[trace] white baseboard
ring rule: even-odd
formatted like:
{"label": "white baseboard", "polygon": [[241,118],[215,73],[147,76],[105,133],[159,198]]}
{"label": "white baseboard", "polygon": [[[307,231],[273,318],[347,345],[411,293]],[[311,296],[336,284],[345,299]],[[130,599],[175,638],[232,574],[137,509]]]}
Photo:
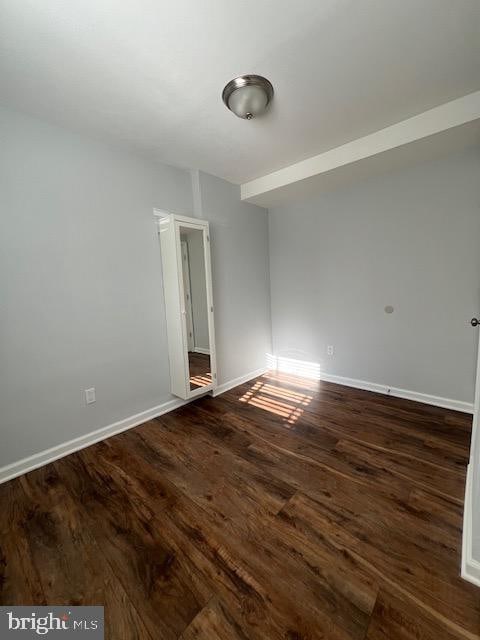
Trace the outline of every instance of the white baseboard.
{"label": "white baseboard", "polygon": [[173,399],[162,404],[89,433],[38,453],[8,465],[0,468],[0,484],[82,449],[95,443],[132,428],[184,405],[191,400]]}
{"label": "white baseboard", "polygon": [[203,348],[199,347],[194,347],[193,351],[194,353],[198,353],[206,355],[210,355],[210,350],[208,349]]}
{"label": "white baseboard", "polygon": [[[0,468],[0,484],[89,446],[95,443],[139,425],[147,421],[176,409],[186,404],[192,400],[174,399],[89,433]],[[473,413],[473,404],[386,386],[369,382],[325,373],[321,373],[319,379],[334,383],[425,403],[468,413]],[[266,373],[269,369],[264,367],[217,386],[212,392],[212,396],[217,396],[231,389]],[[478,572],[478,583],[480,586],[480,564],[471,558],[468,571]]]}
{"label": "white baseboard", "polygon": [[[154,418],[174,410],[197,398],[192,398],[188,400],[174,399],[89,433],[56,446],[37,453],[13,463],[0,468],[0,484],[73,453],[112,436],[132,428]],[[213,392],[215,396],[265,373],[266,369],[262,368],[218,386]]]}
{"label": "white baseboard", "polygon": [[321,372],[320,379],[326,381],[346,386],[362,389],[396,397],[410,400],[467,413],[473,414],[473,403],[470,403],[442,397],[422,393],[389,386],[362,380],[354,379]]}
{"label": "white baseboard", "polygon": [[268,368],[264,367],[263,368],[256,370],[232,380],[222,384],[216,387],[213,391],[213,396],[217,396],[237,386],[245,383],[257,377],[265,374],[268,370]]}
{"label": "white baseboard", "polygon": [[272,354],[267,354],[267,364],[269,369],[315,380],[322,380],[342,385],[411,400],[440,407],[473,414],[473,403],[466,402],[422,393],[381,384],[332,374],[322,371],[319,362],[304,361],[284,356],[276,356]]}
{"label": "white baseboard", "polygon": [[466,480],[462,540],[462,554],[461,577],[466,580],[480,587],[480,563],[473,558],[473,523],[472,519],[473,511],[473,463],[471,462],[468,467]]}

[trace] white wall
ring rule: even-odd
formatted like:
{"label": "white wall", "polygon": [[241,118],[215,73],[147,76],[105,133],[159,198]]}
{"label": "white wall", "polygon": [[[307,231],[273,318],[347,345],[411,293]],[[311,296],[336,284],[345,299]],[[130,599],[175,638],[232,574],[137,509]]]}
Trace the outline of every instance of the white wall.
{"label": "white wall", "polygon": [[[480,193],[479,182],[480,156],[478,150],[469,150],[459,154],[351,185],[348,189],[320,195],[270,210],[270,260],[274,355],[319,363],[323,372],[468,402],[473,401],[477,331],[470,327],[469,319],[480,312]],[[334,345],[335,353],[331,358],[326,355],[327,345]],[[394,313],[388,316],[384,311],[385,305],[393,305]]]}
{"label": "white wall", "polygon": [[210,221],[212,252],[212,270],[217,356],[218,382],[222,384],[266,366],[266,353],[271,350],[271,332],[268,253],[268,215],[265,209],[240,201],[240,187],[200,171],[196,173],[197,186],[196,214]]}

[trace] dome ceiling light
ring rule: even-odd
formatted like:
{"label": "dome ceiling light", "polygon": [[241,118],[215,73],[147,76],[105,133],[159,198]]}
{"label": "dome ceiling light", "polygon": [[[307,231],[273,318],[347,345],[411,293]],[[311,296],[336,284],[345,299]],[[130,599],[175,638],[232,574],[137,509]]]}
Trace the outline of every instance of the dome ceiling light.
{"label": "dome ceiling light", "polygon": [[264,77],[257,75],[244,75],[231,80],[224,88],[222,94],[222,98],[227,108],[241,118],[249,120],[263,114],[274,96],[274,90],[272,84]]}

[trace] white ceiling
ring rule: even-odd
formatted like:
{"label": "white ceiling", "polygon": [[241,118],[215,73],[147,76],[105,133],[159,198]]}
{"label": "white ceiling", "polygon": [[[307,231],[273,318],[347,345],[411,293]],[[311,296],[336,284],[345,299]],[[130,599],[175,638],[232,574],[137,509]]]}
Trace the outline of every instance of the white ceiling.
{"label": "white ceiling", "polygon": [[[104,139],[119,141],[153,158],[182,167],[200,169],[235,182],[245,182],[360,137],[480,88],[480,0],[198,0],[0,0],[0,102]],[[269,77],[277,91],[271,110],[264,118],[248,122],[237,118],[221,103],[221,92],[225,82],[242,73],[258,73]]]}
{"label": "white ceiling", "polygon": [[356,184],[403,169],[417,167],[423,163],[434,161],[440,158],[464,151],[472,147],[478,148],[480,144],[480,119],[464,125],[391,149],[339,167],[331,171],[317,174],[309,178],[299,180],[255,196],[247,198],[248,202],[270,209],[274,207],[290,203],[296,203],[307,198],[317,196],[322,193],[349,188]]}
{"label": "white ceiling", "polygon": [[[384,170],[391,165],[398,166],[398,158],[410,157],[410,162],[417,163],[427,161],[429,153],[433,157],[470,146],[477,146],[480,141],[480,90],[428,110],[422,113],[360,138],[241,185],[241,199],[268,207],[279,197],[292,192],[291,186],[296,184],[293,193],[307,183],[320,184],[323,188],[337,184],[338,188],[351,171],[340,170],[348,166],[353,170],[353,175],[361,175],[365,170],[352,165],[362,164],[370,168],[376,167]],[[397,150],[405,146],[409,147],[408,152],[398,154]],[[377,162],[371,160],[378,155]],[[464,127],[470,123],[473,127]],[[317,180],[308,180],[316,176]]]}

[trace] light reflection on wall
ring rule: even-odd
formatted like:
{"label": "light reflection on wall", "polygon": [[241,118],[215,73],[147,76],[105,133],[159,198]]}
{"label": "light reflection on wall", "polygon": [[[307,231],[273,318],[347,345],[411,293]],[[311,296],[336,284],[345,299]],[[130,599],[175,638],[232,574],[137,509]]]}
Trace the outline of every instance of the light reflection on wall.
{"label": "light reflection on wall", "polygon": [[304,361],[296,359],[288,358],[281,356],[277,356],[270,354],[266,354],[267,364],[268,369],[301,377],[316,380],[320,380],[320,363]]}

